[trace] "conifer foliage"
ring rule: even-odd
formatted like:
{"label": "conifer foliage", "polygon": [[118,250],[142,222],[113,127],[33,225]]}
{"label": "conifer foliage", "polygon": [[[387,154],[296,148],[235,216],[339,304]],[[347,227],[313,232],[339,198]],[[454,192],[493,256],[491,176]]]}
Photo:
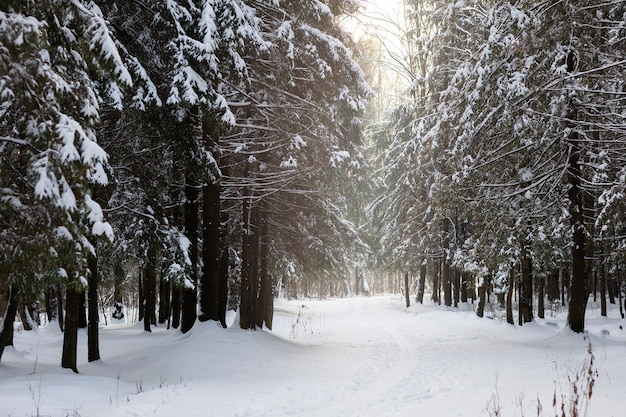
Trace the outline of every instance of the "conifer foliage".
{"label": "conifer foliage", "polygon": [[199,304],[200,320],[217,320],[224,326],[229,293],[241,297],[240,305],[241,327],[271,326],[272,302],[277,282],[332,270],[348,258],[342,237],[346,232],[353,243],[360,239],[345,217],[339,190],[326,180],[330,177],[338,180],[365,165],[359,151],[361,115],[370,92],[347,46],[350,40],[337,23],[338,14],[357,7],[352,1],[303,1],[230,0],[158,1],[76,0],[10,1],[0,4],[0,284],[7,289],[9,303],[0,338],[2,348],[11,344],[17,299],[58,307],[58,312],[50,315],[65,331],[62,365],[76,371],[76,332],[84,312],[83,300],[88,297],[89,360],[98,360],[98,309],[115,308],[115,317],[122,317],[124,304],[137,306],[146,331],[159,324],[187,331],[194,325]]}
{"label": "conifer foliage", "polygon": [[[567,1],[491,1],[435,2],[415,0],[405,3],[431,10],[430,21],[434,31],[427,40],[435,51],[429,61],[426,81],[416,78],[414,85],[426,85],[431,88],[425,96],[415,96],[399,110],[392,129],[394,141],[386,156],[385,179],[390,193],[383,192],[372,207],[372,215],[384,220],[380,225],[390,249],[411,255],[416,261],[401,264],[401,268],[419,269],[424,261],[433,265],[435,280],[433,295],[442,285],[447,306],[450,279],[445,275],[450,266],[456,276],[473,276],[481,298],[493,290],[501,294],[517,294],[520,324],[533,320],[534,311],[543,316],[546,280],[560,277],[569,306],[569,326],[576,332],[584,331],[584,314],[589,294],[597,290],[599,264],[612,270],[613,289],[622,287],[623,249],[615,238],[623,231],[623,220],[615,210],[622,202],[624,158],[622,129],[625,123],[622,98],[624,61],[623,4],[619,2]],[[414,109],[414,117],[407,117],[406,109]]]}

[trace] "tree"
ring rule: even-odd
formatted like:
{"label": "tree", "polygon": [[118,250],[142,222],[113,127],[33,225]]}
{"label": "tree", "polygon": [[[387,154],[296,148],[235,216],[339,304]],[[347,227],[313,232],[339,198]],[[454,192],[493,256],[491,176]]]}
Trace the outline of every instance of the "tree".
{"label": "tree", "polygon": [[[104,222],[100,207],[91,197],[90,184],[106,185],[108,181],[105,171],[107,156],[96,141],[94,128],[99,119],[98,97],[115,98],[111,90],[132,81],[114,46],[110,31],[97,6],[77,1],[66,3],[50,0],[36,3],[6,2],[0,8],[0,60],[1,76],[2,119],[0,130],[2,158],[0,193],[2,219],[8,218],[5,214],[19,211],[19,215],[7,225],[2,245],[4,256],[8,253],[21,254],[7,257],[12,273],[8,280],[15,285],[28,276],[20,262],[31,253],[41,253],[42,275],[53,275],[67,284],[68,294],[73,295],[87,275],[87,257],[95,251],[90,239],[98,235],[112,236],[111,226]],[[75,370],[75,326],[66,327],[62,364]],[[66,322],[72,324],[79,309],[67,308]],[[28,234],[14,228],[28,223],[37,233]],[[72,298],[68,307],[74,307]]]}

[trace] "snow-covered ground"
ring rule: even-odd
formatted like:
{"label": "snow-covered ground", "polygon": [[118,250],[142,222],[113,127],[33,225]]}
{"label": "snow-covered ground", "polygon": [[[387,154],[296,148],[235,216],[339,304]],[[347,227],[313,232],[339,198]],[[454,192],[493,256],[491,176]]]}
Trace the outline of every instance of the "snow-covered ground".
{"label": "snow-covered ground", "polygon": [[537,397],[546,416],[556,415],[551,405],[556,390],[559,404],[572,398],[569,380],[575,379],[577,372],[586,378],[585,367],[589,361],[588,346],[591,341],[596,377],[587,415],[597,417],[623,416],[626,396],[626,332],[617,307],[611,306],[609,318],[602,318],[594,305],[588,311],[588,335],[573,334],[564,328],[565,312],[519,328],[497,319],[477,319],[470,304],[455,310],[427,305],[404,308],[401,297],[392,296],[321,301],[276,301],[275,328],[273,332],[218,328],[215,324],[198,324],[187,334],[159,329],[148,335],[140,326],[112,326],[101,329],[101,362],[86,363],[86,334],[80,332],[79,376],[59,367],[62,336],[52,325],[35,332],[16,333],[15,349],[7,349],[0,365],[0,416],[20,417],[25,416],[233,416],[376,416],[486,416],[499,405],[504,416],[537,415]]}

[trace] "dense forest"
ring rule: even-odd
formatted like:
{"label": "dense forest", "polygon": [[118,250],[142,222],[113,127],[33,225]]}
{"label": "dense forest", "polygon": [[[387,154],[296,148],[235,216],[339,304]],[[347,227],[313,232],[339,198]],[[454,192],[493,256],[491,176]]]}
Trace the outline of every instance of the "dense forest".
{"label": "dense forest", "polygon": [[[12,343],[14,321],[19,317],[27,330],[45,322],[57,322],[64,332],[62,366],[76,371],[77,331],[87,328],[90,361],[99,359],[98,330],[101,320],[137,311],[146,331],[157,325],[188,332],[196,321],[213,320],[225,326],[226,310],[238,309],[238,325],[244,329],[271,328],[274,296],[318,297],[400,290],[450,306],[477,299],[477,314],[483,317],[488,301],[503,307],[508,322],[526,323],[544,315],[548,303],[567,306],[570,329],[582,333],[588,297],[599,297],[606,315],[606,302],[623,304],[625,257],[624,195],[626,184],[625,133],[626,1],[457,1],[405,0],[399,20],[379,16],[357,43],[341,20],[368,4],[355,0],[91,0],[7,0],[0,5],[0,284],[4,314],[0,336],[0,352]],[[376,32],[392,31],[400,49],[393,51]],[[380,68],[403,81],[391,87]],[[397,98],[391,103],[380,98],[392,91]]]}

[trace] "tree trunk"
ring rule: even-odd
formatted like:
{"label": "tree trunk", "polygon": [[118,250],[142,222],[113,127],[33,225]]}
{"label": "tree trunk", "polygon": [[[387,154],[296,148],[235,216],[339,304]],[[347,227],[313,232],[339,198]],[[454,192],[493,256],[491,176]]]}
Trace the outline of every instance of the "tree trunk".
{"label": "tree trunk", "polygon": [[432,293],[431,298],[432,302],[441,304],[440,303],[439,292],[439,285],[440,269],[439,265],[441,264],[437,261],[434,261],[430,264],[432,264],[433,274]]}
{"label": "tree trunk", "polygon": [[228,213],[222,213],[222,223],[225,227],[221,227],[220,236],[220,244],[221,248],[219,264],[219,279],[218,302],[218,312],[219,320],[223,328],[227,328],[226,318],[226,314],[228,306],[228,295],[229,265],[230,258],[229,254],[228,229],[225,225],[228,223]]}
{"label": "tree trunk", "polygon": [[[579,333],[584,331],[585,323],[585,314],[588,292],[586,284],[586,263],[585,259],[586,249],[585,225],[583,215],[583,191],[581,187],[581,181],[582,175],[581,164],[583,156],[578,132],[575,126],[569,125],[570,131],[567,143],[569,147],[569,157],[567,171],[567,178],[570,187],[568,191],[569,209],[572,234],[572,267],[569,295],[568,324],[571,330]],[[570,51],[567,57],[567,69],[569,73],[574,71],[576,58],[574,52]],[[572,112],[566,119],[576,120],[576,116]]]}
{"label": "tree trunk", "polygon": [[545,306],[544,302],[545,294],[545,279],[543,275],[539,275],[537,279],[537,289],[538,307],[537,314],[539,318],[545,318]]}
{"label": "tree trunk", "polygon": [[199,195],[197,182],[189,176],[186,177],[185,192],[186,201],[185,204],[185,234],[190,242],[190,252],[191,268],[190,285],[184,285],[182,292],[182,314],[181,331],[184,333],[188,332],[193,326],[197,317],[197,313],[198,253],[198,212],[199,204],[198,199]]}
{"label": "tree trunk", "polygon": [[29,318],[27,314],[27,304],[23,300],[18,297],[18,315],[22,324],[24,331],[31,331],[33,328],[32,322]]}
{"label": "tree trunk", "polygon": [[143,272],[139,269],[138,276],[138,307],[139,305],[138,314],[138,319],[140,322],[143,321],[145,310],[145,302],[144,281]]}
{"label": "tree trunk", "polygon": [[47,318],[49,323],[54,321],[58,321],[59,315],[59,301],[57,295],[57,291],[54,286],[50,286],[46,292],[45,296],[47,297],[45,301],[46,305],[46,312]]}
{"label": "tree trunk", "polygon": [[78,326],[81,330],[87,328],[88,323],[87,322],[87,302],[86,291],[84,287],[81,287],[81,291],[79,291],[79,307]]}
{"label": "tree trunk", "polygon": [[6,346],[13,346],[14,327],[13,326],[17,313],[18,307],[18,289],[14,286],[10,286],[6,309],[3,321],[2,322],[0,332],[0,360]]}
{"label": "tree trunk", "polygon": [[203,186],[203,248],[202,252],[203,266],[203,273],[200,282],[200,311],[199,320],[202,322],[209,320],[220,321],[219,306],[220,267],[219,269],[220,254],[220,184],[216,182]]}
{"label": "tree trunk", "polygon": [[527,323],[533,320],[532,304],[533,292],[532,265],[532,260],[530,254],[526,245],[523,245],[521,251],[521,277],[519,297],[519,309],[520,311],[519,324]]}
{"label": "tree trunk", "polygon": [[512,302],[513,294],[515,286],[515,267],[511,266],[509,269],[508,284],[508,288],[506,296],[506,311],[507,323],[514,324],[513,310],[512,306]]}
{"label": "tree trunk", "polygon": [[75,282],[71,282],[67,284],[66,297],[66,305],[65,328],[63,341],[61,365],[64,368],[71,369],[73,372],[78,373],[77,366],[77,337],[79,325],[80,305],[80,293],[83,289],[75,288],[80,284]]}
{"label": "tree trunk", "polygon": [[455,269],[453,273],[454,273],[453,288],[453,296],[454,308],[458,308],[459,301],[460,295],[460,272]]}
{"label": "tree trunk", "polygon": [[[250,321],[250,329],[256,329],[257,317],[257,306],[259,294],[259,253],[260,233],[259,229],[260,221],[260,211],[258,205],[253,205],[251,209],[251,228],[252,232],[250,238],[250,249],[249,254],[250,258],[248,263],[249,267],[249,278],[250,296],[248,308],[248,314]],[[306,279],[307,287],[307,295],[310,295],[309,281]]]}
{"label": "tree trunk", "polygon": [[164,279],[164,275],[165,274],[161,273],[159,284],[159,297],[158,320],[159,324],[169,323],[171,311],[171,285],[170,280]]}
{"label": "tree trunk", "polygon": [[555,270],[550,272],[548,276],[547,289],[547,297],[550,302],[554,302],[560,299],[559,270]]}
{"label": "tree trunk", "polygon": [[181,307],[181,299],[182,295],[181,293],[181,289],[179,285],[172,285],[171,311],[172,310],[171,326],[176,329],[180,327]]}
{"label": "tree trunk", "polygon": [[244,199],[242,205],[243,230],[242,231],[242,255],[241,278],[239,314],[240,326],[243,329],[251,329],[251,319],[248,307],[251,297],[250,283],[251,279],[250,262],[251,240],[252,236],[251,215],[251,208],[252,200],[249,188],[244,188]]}
{"label": "tree trunk", "polygon": [[156,324],[156,275],[158,248],[154,237],[150,237],[149,239],[143,276],[143,288],[145,297],[144,304],[144,312],[143,317],[144,327],[144,331],[151,332],[151,326]]}
{"label": "tree trunk", "polygon": [[443,226],[443,257],[443,269],[442,273],[443,277],[444,304],[449,307],[452,306],[452,282],[450,266],[450,256],[449,252],[450,248],[450,244],[449,229],[450,221],[447,217],[442,220]]}
{"label": "tree trunk", "polygon": [[418,283],[418,288],[417,293],[416,302],[423,304],[423,301],[425,289],[425,285],[427,270],[427,264],[424,258],[422,256],[420,259],[420,275]]}
{"label": "tree trunk", "polygon": [[97,257],[93,255],[89,255],[88,260],[89,273],[88,284],[88,361],[91,362],[96,361],[100,359],[99,344],[99,318],[97,292],[99,279],[98,272],[98,266]]}
{"label": "tree trunk", "polygon": [[404,275],[404,279],[405,299],[406,307],[409,308],[410,306],[410,299],[409,280],[409,274],[407,270]]}
{"label": "tree trunk", "polygon": [[[273,312],[266,311],[270,306],[270,302],[269,298],[273,298],[272,284],[268,269],[269,243],[267,213],[265,205],[264,203],[261,212],[261,222],[259,242],[260,248],[260,252],[259,256],[260,266],[259,276],[260,282],[259,294],[257,306],[257,313],[256,323],[259,328],[263,328],[263,324],[267,324],[265,319],[269,316],[273,316]],[[269,328],[271,328],[271,319]]]}
{"label": "tree trunk", "polygon": [[607,289],[607,279],[605,271],[605,266],[603,260],[601,260],[600,265],[599,277],[600,281],[600,289],[601,311],[601,316],[607,317],[607,299],[606,295]]}
{"label": "tree trunk", "polygon": [[57,295],[58,313],[58,321],[60,329],[63,333],[65,330],[65,322],[64,315],[65,317],[63,306],[64,305],[63,300],[63,293],[61,289],[61,286],[59,286],[56,291]]}
{"label": "tree trunk", "polygon": [[487,290],[487,279],[486,277],[481,279],[482,281],[481,285],[478,288],[478,304],[476,312],[477,316],[482,318],[484,315],[484,310],[486,303],[487,293],[486,288]]}
{"label": "tree trunk", "polygon": [[460,301],[463,303],[467,303],[468,299],[468,282],[469,280],[468,273],[463,273],[461,276],[461,292]]}

